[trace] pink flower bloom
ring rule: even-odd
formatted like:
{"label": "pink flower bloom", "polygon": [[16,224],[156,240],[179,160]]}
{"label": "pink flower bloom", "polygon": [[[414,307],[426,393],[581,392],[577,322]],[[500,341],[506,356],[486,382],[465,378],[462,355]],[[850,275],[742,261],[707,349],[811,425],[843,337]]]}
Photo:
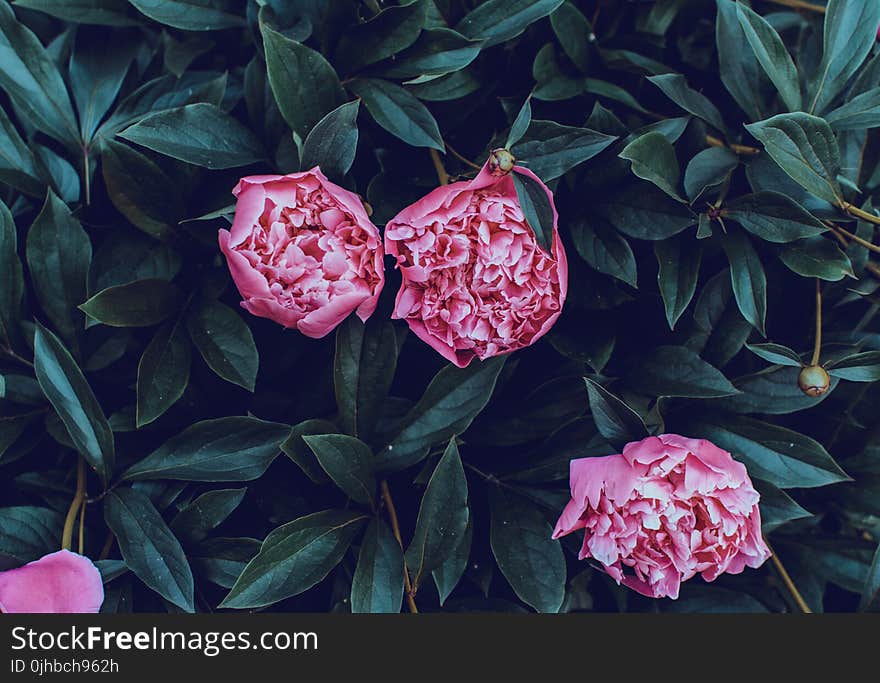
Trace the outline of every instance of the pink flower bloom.
{"label": "pink flower bloom", "polygon": [[219,242],[238,290],[243,298],[242,307],[254,315],[270,319],[288,328],[295,328],[312,339],[325,336],[355,310],[364,322],[375,310],[384,281],[382,245],[378,230],[371,222],[359,197],[331,182],[316,167],[308,171],[284,175],[251,176],[241,179],[233,191],[238,200],[232,231],[220,230]]}
{"label": "pink flower bloom", "polygon": [[[475,179],[439,187],[405,209],[385,226],[385,250],[396,258],[404,279],[396,299],[393,318],[405,319],[414,333],[447,359],[463,368],[475,357],[484,359],[531,345],[551,328],[561,313],[567,290],[567,260],[558,233],[555,206],[552,255],[542,249],[524,218],[511,174],[493,175],[487,162]],[[514,172],[540,180],[524,167],[514,167]],[[544,187],[552,206],[552,193]]]}
{"label": "pink flower bloom", "polygon": [[738,574],[747,566],[757,569],[771,554],[762,536],[757,494],[743,465],[709,441],[667,434],[626,444],[622,454],[573,460],[570,467],[571,499],[557,522],[553,537],[558,538],[582,528],[586,531],[579,559],[591,557],[601,563],[612,578],[646,596],[678,598],[680,584],[698,573],[709,582],[724,572]]}
{"label": "pink flower bloom", "polygon": [[0,572],[0,612],[11,613],[98,613],[104,598],[104,591],[100,573],[88,558],[62,549],[18,568]]}

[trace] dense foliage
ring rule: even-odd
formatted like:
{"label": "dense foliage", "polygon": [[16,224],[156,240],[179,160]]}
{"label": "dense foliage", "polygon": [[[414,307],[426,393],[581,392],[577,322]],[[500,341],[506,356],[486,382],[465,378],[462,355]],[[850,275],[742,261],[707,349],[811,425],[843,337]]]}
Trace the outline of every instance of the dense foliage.
{"label": "dense foliage", "polygon": [[[806,603],[815,611],[871,608],[880,587],[880,561],[873,560],[880,530],[880,260],[872,198],[880,189],[880,54],[875,44],[880,8],[875,0],[794,1],[625,0],[160,0],[2,0],[0,21],[0,569],[20,565],[67,544],[100,561],[108,612],[268,608],[280,611],[468,611],[797,611],[797,602],[773,563],[710,583],[689,580],[678,601],[643,599],[576,558],[579,539],[551,540],[552,525],[567,500],[570,459],[610,453],[647,433],[673,432],[712,440],[746,464],[759,492],[765,534]],[[569,265],[569,298],[554,330],[530,348],[458,369],[390,318],[401,276],[388,258],[380,307],[365,326],[353,315],[333,334],[316,341],[243,311],[216,241],[235,209],[230,191],[240,176],[321,167],[327,176],[366,198],[377,227],[450,176],[467,178],[500,146],[553,188]],[[821,369],[800,389],[800,367],[818,363],[831,375],[827,391]]]}

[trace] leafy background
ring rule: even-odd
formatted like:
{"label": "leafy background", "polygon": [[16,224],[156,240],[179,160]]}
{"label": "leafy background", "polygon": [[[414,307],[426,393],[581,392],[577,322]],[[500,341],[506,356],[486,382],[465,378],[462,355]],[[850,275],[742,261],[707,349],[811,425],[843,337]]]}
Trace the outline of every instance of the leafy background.
{"label": "leafy background", "polygon": [[[708,584],[692,579],[678,601],[650,601],[625,590],[576,557],[578,539],[549,540],[553,522],[566,500],[569,459],[615,452],[624,441],[664,430],[712,439],[746,463],[760,491],[765,532],[809,609],[841,611],[873,608],[880,583],[880,563],[875,557],[880,510],[880,337],[875,195],[880,184],[880,59],[875,43],[880,4],[869,0],[752,2],[712,1],[419,0],[398,3],[353,0],[3,0],[0,11],[0,565],[14,567],[68,542],[98,560],[106,582],[105,612],[230,610],[393,611],[410,608],[405,583],[421,611],[795,611],[800,608],[773,565]],[[311,340],[244,313],[215,244],[232,211],[230,190],[239,176],[321,166],[328,175],[366,197],[378,226],[447,176],[468,177],[494,147],[505,146],[554,188],[571,269],[570,299],[554,331],[529,350],[456,370],[389,318],[399,276],[391,270],[380,308],[366,327],[353,317],[325,340]],[[823,312],[821,360],[833,375],[828,393],[814,399],[798,390],[797,375],[813,349],[817,283]]]}

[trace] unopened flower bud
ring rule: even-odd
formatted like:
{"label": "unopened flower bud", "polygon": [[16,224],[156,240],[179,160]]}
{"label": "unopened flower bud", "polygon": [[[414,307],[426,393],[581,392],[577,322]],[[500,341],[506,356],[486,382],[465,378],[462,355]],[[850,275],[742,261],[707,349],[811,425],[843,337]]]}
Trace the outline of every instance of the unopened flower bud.
{"label": "unopened flower bud", "polygon": [[813,397],[818,397],[826,393],[830,386],[830,376],[824,368],[818,365],[812,365],[803,368],[798,377],[798,383],[799,387],[804,394]]}
{"label": "unopened flower bud", "polygon": [[493,151],[489,158],[489,168],[492,175],[497,176],[505,175],[511,172],[515,166],[516,158],[506,149],[500,148]]}

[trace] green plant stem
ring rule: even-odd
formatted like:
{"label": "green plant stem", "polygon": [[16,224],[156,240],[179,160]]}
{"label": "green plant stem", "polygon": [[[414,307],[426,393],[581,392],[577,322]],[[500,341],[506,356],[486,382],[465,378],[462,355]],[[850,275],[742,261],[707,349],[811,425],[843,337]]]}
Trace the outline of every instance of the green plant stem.
{"label": "green plant stem", "polygon": [[77,482],[76,491],[66,516],[62,533],[62,541],[61,545],[62,549],[70,550],[72,546],[73,532],[77,516],[86,499],[86,479],[85,462],[82,456],[78,456],[77,471]]}
{"label": "green plant stem", "polygon": [[765,0],[770,3],[788,7],[794,9],[801,9],[822,14],[826,14],[826,7],[816,4],[804,1],[805,0]]}
{"label": "green plant stem", "polygon": [[811,609],[804,599],[791,578],[777,554],[765,537],[765,541],[771,553],[771,559],[776,570],[800,611],[805,614],[809,614],[813,613]]}
{"label": "green plant stem", "polygon": [[449,184],[449,176],[439,156],[438,152],[434,149],[430,149],[429,152],[439,181],[441,185],[445,185]]}
{"label": "green plant stem", "polygon": [[[393,534],[402,550],[404,549],[399,523],[391,492],[386,480],[382,480],[380,484],[381,496],[385,504]],[[415,590],[411,582],[408,569],[404,560],[404,585],[408,608],[411,613],[419,613],[415,600]]]}
{"label": "green plant stem", "polygon": [[0,348],[0,354],[6,357],[10,360],[21,363],[31,368],[35,367],[34,366],[33,362],[22,356],[17,353],[9,347],[4,346]]}
{"label": "green plant stem", "polygon": [[706,143],[714,147],[725,147],[739,155],[752,156],[760,154],[761,150],[759,148],[732,143],[728,144],[721,139],[711,135],[706,135]]}
{"label": "green plant stem", "polygon": [[477,170],[481,170],[481,166],[473,162],[460,153],[447,143],[446,142],[446,147],[449,152],[460,161],[471,168]]}
{"label": "green plant stem", "polygon": [[839,201],[839,207],[848,214],[854,217],[861,219],[874,225],[880,225],[880,216],[867,212],[852,204],[843,200]]}
{"label": "green plant stem", "polygon": [[104,560],[108,558],[114,542],[115,537],[112,531],[108,530],[107,536],[104,544],[98,558],[100,560]]}
{"label": "green plant stem", "polygon": [[815,329],[814,346],[810,364],[814,366],[818,365],[820,359],[822,340],[822,298],[820,281],[817,277],[815,281],[815,298],[816,302]]}
{"label": "green plant stem", "polygon": [[873,252],[880,254],[880,246],[866,240],[850,232],[839,226],[835,226],[835,230],[854,242]]}

